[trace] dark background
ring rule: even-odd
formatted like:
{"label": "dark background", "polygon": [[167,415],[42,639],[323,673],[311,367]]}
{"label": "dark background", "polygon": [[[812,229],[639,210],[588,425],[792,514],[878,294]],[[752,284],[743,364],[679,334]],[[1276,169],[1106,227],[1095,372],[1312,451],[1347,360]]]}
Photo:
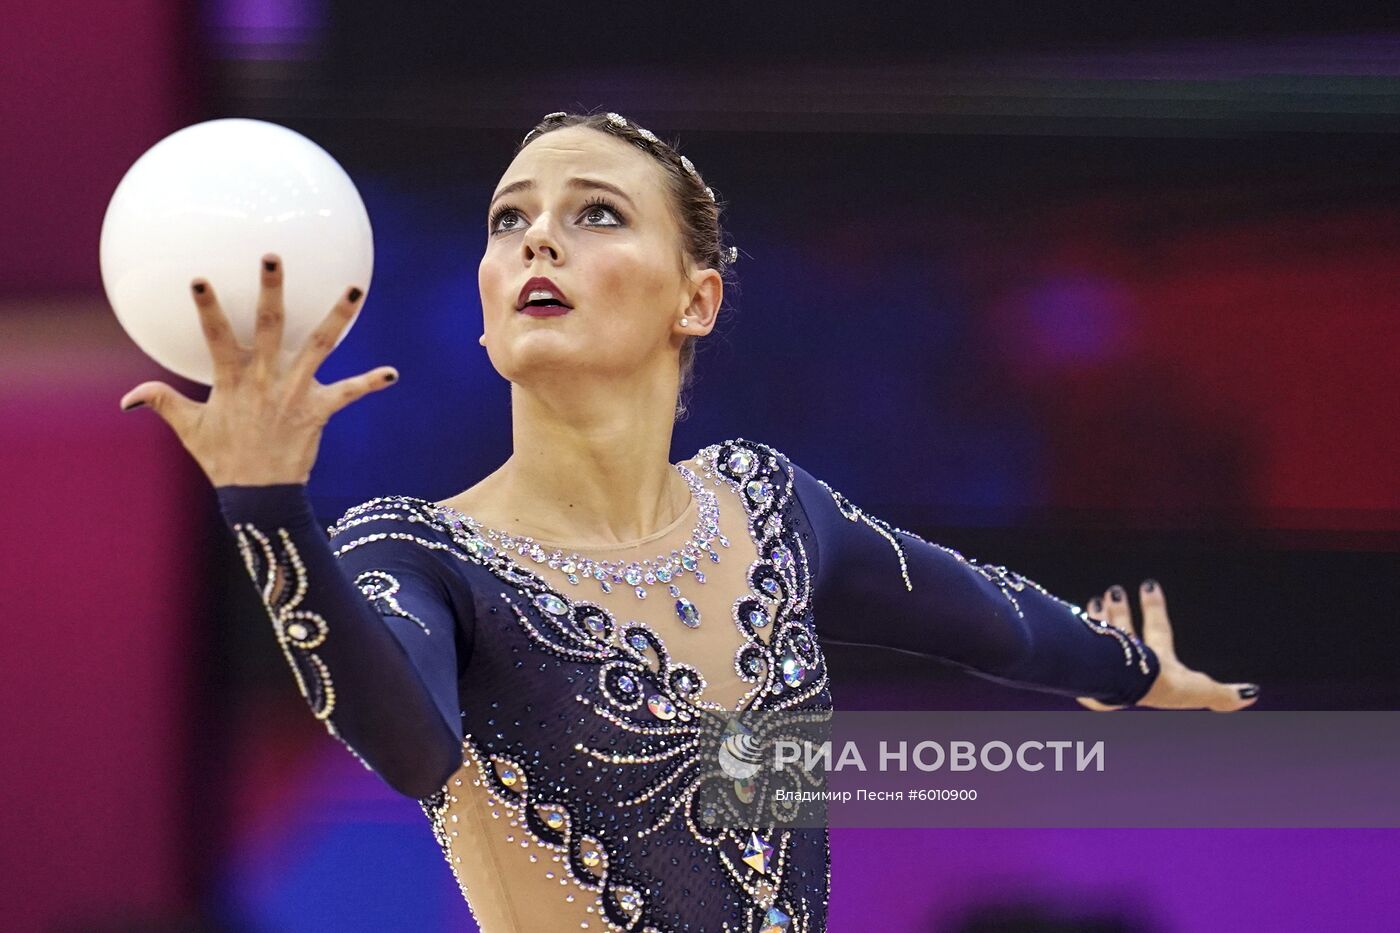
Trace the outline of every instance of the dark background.
{"label": "dark background", "polygon": [[[508,392],[481,350],[476,278],[487,199],[520,136],[549,110],[615,110],[679,144],[722,198],[741,263],[729,318],[701,350],[691,416],[676,427],[675,459],[726,436],[765,440],[878,516],[982,560],[1005,564],[1077,603],[1115,583],[1163,582],[1184,660],[1223,679],[1261,683],[1260,709],[1397,709],[1400,398],[1400,28],[1381,7],[1340,10],[1320,4],[1229,10],[1217,4],[653,5],[397,5],[306,0],[122,0],[101,7],[64,0],[15,12],[1,45],[0,342],[5,362],[8,596],[18,608],[2,701],[15,713],[6,731],[8,875],[42,894],[8,910],[15,929],[162,929],[468,929],[467,911],[417,812],[349,759],[304,712],[200,475],[163,425],[115,410],[125,389],[162,373],[121,334],[101,293],[96,247],[103,210],[120,177],[143,151],[180,126],[225,115],[270,119],[309,134],[345,165],[365,198],[376,233],[376,270],[365,312],[321,378],[393,363],[402,382],[343,413],[328,428],[311,489],[323,517],[387,492],[442,498],[472,484],[510,453]],[[1395,915],[1393,831],[833,832],[832,929],[1383,929]],[[833,692],[841,708],[1073,708],[1073,701],[986,684],[908,654],[832,647]]]}

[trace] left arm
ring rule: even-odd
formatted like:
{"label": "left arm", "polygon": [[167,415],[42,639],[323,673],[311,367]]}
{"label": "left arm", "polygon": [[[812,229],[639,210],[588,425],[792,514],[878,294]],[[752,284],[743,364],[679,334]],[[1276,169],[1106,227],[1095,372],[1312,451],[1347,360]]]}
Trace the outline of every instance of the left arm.
{"label": "left arm", "polygon": [[819,637],[832,642],[889,647],[940,658],[989,680],[1077,697],[1093,710],[1136,704],[1177,708],[1239,709],[1254,701],[1241,690],[1254,685],[1224,685],[1185,667],[1176,659],[1159,585],[1143,592],[1145,642],[1134,633],[1125,598],[1115,600],[1108,613],[1089,613],[1007,568],[970,561],[956,550],[932,543],[864,512],[836,491],[791,462],[795,492],[813,530],[816,565],[815,608]]}

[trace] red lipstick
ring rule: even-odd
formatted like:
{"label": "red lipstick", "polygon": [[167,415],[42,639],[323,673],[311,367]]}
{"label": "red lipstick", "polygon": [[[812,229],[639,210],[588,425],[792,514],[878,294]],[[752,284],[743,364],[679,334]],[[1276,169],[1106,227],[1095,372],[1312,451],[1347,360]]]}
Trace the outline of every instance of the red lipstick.
{"label": "red lipstick", "polygon": [[572,307],[563,291],[549,279],[545,277],[532,277],[523,286],[518,295],[517,302],[517,311],[535,316],[557,316],[567,313]]}

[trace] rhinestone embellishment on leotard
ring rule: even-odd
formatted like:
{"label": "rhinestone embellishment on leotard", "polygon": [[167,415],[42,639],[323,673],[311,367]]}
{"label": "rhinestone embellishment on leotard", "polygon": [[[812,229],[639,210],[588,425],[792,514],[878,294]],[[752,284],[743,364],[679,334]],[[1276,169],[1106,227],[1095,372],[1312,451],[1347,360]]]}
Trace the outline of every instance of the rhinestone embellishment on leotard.
{"label": "rhinestone embellishment on leotard", "polygon": [[[576,552],[565,554],[561,548],[550,550],[530,536],[519,536],[485,526],[475,519],[445,507],[436,507],[449,522],[469,533],[468,551],[488,559],[497,549],[527,557],[534,562],[559,570],[570,584],[579,585],[586,579],[594,579],[605,593],[611,592],[614,586],[627,585],[638,600],[647,598],[650,586],[663,585],[673,600],[678,619],[690,628],[698,627],[701,621],[700,609],[682,595],[679,584],[687,573],[703,585],[707,577],[699,564],[703,555],[715,564],[721,560],[713,542],[725,548],[732,546],[727,537],[720,532],[718,499],[691,470],[677,463],[676,468],[686,482],[697,504],[698,518],[689,541],[682,547],[650,559],[624,562],[595,559]],[[555,615],[563,615],[568,609],[557,597],[545,593],[537,601],[541,608]],[[743,450],[745,471],[752,469],[753,454]],[[771,484],[763,483],[767,490],[764,495],[771,495]]]}
{"label": "rhinestone embellishment on leotard", "polygon": [[[702,928],[733,933],[819,933],[830,876],[822,838],[805,831],[781,831],[763,821],[724,825],[739,805],[752,806],[771,793],[753,779],[728,781],[698,739],[713,730],[698,712],[729,710],[704,697],[705,676],[670,654],[664,641],[642,620],[626,618],[550,586],[532,552],[488,538],[463,515],[421,500],[402,498],[378,502],[377,511],[349,513],[333,534],[391,514],[401,525],[345,539],[336,556],[384,537],[410,539],[445,557],[481,565],[503,584],[498,603],[477,618],[477,659],[496,656],[506,677],[554,668],[576,685],[579,714],[530,707],[536,698],[481,693],[481,706],[465,710],[464,755],[491,801],[490,815],[506,824],[508,843],[521,846],[545,867],[544,876],[588,904],[588,927],[623,933],[652,933],[683,928],[683,915],[699,906],[721,921]],[[831,709],[825,665],[812,634],[812,571],[795,507],[792,472],[773,449],[739,440],[708,448],[695,456],[696,473],[735,494],[747,512],[745,529],[755,548],[728,616],[746,637],[733,659],[734,673],[751,687],[734,710]],[[685,620],[687,599],[671,588],[719,557],[716,549],[694,548],[649,581],[644,569],[638,587],[665,587],[662,608]],[[462,860],[452,805],[460,803],[453,788],[472,778],[466,773],[423,804],[454,871]],[[552,725],[557,714],[572,752],[520,738]],[[623,564],[594,582],[632,587]],[[664,875],[680,864],[665,886],[637,884],[654,870]],[[706,774],[729,800],[701,798]],[[582,557],[572,569],[583,583]],[[756,497],[745,486],[760,479]],[[689,872],[687,856],[703,874]]]}

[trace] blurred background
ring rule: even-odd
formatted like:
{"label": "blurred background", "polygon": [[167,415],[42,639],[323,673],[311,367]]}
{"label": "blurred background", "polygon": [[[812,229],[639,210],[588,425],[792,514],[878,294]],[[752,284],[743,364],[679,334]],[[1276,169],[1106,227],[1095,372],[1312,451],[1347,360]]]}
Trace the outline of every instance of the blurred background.
{"label": "blurred background", "polygon": [[[727,321],[701,350],[691,416],[676,427],[675,460],[726,436],[768,441],[871,512],[977,558],[1011,566],[1071,601],[1152,575],[1164,583],[1184,660],[1224,679],[1260,682],[1262,709],[1397,709],[1400,611],[1400,21],[1365,7],[946,3],[905,11],[849,4],[476,6],[292,0],[55,0],[9,8],[0,45],[0,334],[8,649],[0,691],[4,783],[1,928],[16,931],[472,931],[471,917],[417,807],[364,770],[306,713],[199,471],[154,414],[118,412],[120,395],[160,371],[121,332],[101,290],[96,243],[106,202],[131,162],[176,128],[225,115],[273,120],[312,136],[345,166],[367,200],[378,258],[365,313],[321,375],[323,380],[390,363],[404,378],[330,424],[310,489],[322,516],[388,492],[442,499],[472,484],[509,455],[508,392],[481,349],[477,277],[488,196],[523,133],[549,110],[616,110],[680,145],[728,204],[742,285]],[[832,930],[1381,930],[1400,925],[1400,830],[847,830],[833,833]],[[828,655],[838,708],[1072,709],[1072,701],[996,687],[905,655],[833,646]]]}

